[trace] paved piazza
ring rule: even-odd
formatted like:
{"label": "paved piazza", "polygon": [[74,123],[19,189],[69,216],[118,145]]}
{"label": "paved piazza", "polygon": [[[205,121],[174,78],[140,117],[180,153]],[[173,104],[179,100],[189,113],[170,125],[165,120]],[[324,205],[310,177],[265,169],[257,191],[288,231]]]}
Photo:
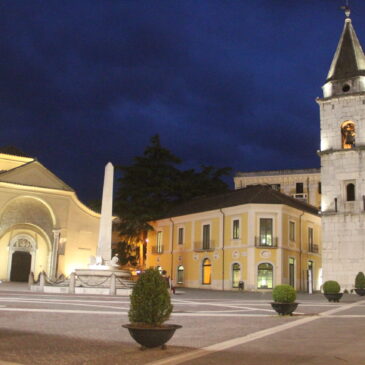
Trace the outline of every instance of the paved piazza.
{"label": "paved piazza", "polygon": [[294,316],[282,318],[273,313],[270,305],[271,295],[267,294],[211,291],[180,289],[173,298],[174,311],[170,322],[184,325],[177,331],[165,350],[155,349],[142,351],[121,325],[128,322],[127,314],[130,300],[126,297],[84,296],[78,295],[55,295],[27,292],[26,286],[3,283],[0,287],[0,364],[146,364],[151,365],[184,364],[205,365],[209,364],[278,365],[288,364],[365,365],[365,299],[354,295],[345,295],[341,303],[328,303],[321,294],[298,296],[298,310]]}

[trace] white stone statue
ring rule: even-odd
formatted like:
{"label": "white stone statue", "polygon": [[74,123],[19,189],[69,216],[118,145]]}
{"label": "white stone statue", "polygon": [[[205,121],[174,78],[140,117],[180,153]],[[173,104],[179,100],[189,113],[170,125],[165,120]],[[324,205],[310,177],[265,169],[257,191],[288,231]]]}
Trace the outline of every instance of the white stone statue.
{"label": "white stone statue", "polygon": [[116,253],[111,260],[110,266],[117,267],[119,267],[119,255],[120,254]]}

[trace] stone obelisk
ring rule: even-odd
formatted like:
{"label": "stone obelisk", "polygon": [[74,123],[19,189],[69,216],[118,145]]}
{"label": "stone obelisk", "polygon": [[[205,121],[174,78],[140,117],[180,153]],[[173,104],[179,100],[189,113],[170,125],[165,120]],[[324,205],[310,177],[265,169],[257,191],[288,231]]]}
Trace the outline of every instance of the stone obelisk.
{"label": "stone obelisk", "polygon": [[100,221],[99,236],[97,252],[97,256],[96,260],[98,264],[109,264],[111,257],[111,250],[112,228],[112,216],[113,194],[113,189],[114,169],[113,164],[109,162],[105,168],[102,202],[101,217]]}

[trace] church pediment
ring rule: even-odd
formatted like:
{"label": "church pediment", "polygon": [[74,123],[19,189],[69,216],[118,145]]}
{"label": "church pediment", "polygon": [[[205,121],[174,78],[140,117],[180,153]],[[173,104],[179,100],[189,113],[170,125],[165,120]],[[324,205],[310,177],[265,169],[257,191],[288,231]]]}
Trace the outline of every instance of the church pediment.
{"label": "church pediment", "polygon": [[73,191],[74,190],[70,187],[40,163],[37,161],[33,161],[29,163],[18,167],[0,174],[0,182],[12,183],[22,185],[39,187],[46,188],[61,190]]}

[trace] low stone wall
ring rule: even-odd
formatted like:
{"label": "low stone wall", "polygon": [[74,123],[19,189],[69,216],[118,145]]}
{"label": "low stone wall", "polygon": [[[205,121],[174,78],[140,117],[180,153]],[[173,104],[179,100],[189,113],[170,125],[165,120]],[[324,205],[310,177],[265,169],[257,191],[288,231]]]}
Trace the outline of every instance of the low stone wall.
{"label": "low stone wall", "polygon": [[115,295],[130,295],[134,284],[131,278],[130,272],[126,270],[106,269],[107,270],[85,269],[79,269],[74,272],[67,278],[62,276],[54,281],[48,278],[45,272],[40,273],[38,280],[34,281],[34,274],[30,272],[29,281],[30,290],[36,292],[55,293],[82,294]]}

